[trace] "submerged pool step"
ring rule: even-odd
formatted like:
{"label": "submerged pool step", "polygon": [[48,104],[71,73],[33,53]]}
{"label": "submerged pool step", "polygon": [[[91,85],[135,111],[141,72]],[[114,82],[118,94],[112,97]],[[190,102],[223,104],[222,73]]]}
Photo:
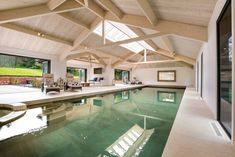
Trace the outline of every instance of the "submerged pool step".
{"label": "submerged pool step", "polygon": [[19,118],[20,118],[26,114],[27,107],[26,104],[22,103],[16,103],[12,104],[0,104],[0,107],[8,110],[9,110],[13,111],[8,114],[2,117],[0,117],[0,126],[5,125],[18,119]]}
{"label": "submerged pool step", "polygon": [[0,118],[0,125],[6,124],[11,122],[25,115],[26,111],[15,111],[11,112],[5,116],[4,116]]}

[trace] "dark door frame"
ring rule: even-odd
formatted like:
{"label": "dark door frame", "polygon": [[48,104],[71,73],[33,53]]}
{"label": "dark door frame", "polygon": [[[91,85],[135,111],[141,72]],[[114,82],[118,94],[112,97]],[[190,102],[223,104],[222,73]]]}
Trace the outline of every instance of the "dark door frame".
{"label": "dark door frame", "polygon": [[221,110],[220,101],[221,101],[220,84],[220,80],[221,82],[220,75],[220,46],[219,29],[219,23],[222,17],[228,8],[230,4],[231,6],[231,0],[227,0],[218,18],[216,22],[216,29],[217,45],[217,120],[222,127],[226,133],[230,138],[231,140],[231,135],[224,126],[221,122],[220,119],[221,113],[220,115]]}
{"label": "dark door frame", "polygon": [[197,83],[196,81],[197,85],[197,92],[199,92],[199,62],[197,61],[196,65],[197,63],[196,67],[197,65],[197,74],[196,72],[197,78]]}
{"label": "dark door frame", "polygon": [[202,99],[203,97],[203,51],[201,54],[201,78],[200,76],[201,80],[200,89],[200,95]]}

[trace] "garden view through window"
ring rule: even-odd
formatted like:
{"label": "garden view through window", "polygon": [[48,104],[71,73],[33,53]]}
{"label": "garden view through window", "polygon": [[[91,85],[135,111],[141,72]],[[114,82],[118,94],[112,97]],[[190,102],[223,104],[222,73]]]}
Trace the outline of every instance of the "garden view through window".
{"label": "garden view through window", "polygon": [[87,80],[87,70],[82,68],[68,67],[67,68],[67,73],[69,73],[73,75],[75,79],[76,79],[82,82],[86,82]]}
{"label": "garden view through window", "polygon": [[26,57],[9,55],[0,54],[0,76],[24,76],[37,77],[41,77],[43,73],[49,73],[49,64],[50,64],[48,60],[39,59]]}

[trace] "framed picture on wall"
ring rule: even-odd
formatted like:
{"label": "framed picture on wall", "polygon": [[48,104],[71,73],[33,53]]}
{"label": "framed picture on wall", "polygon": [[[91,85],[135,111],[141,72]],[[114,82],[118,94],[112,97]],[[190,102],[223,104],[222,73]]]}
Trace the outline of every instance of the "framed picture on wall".
{"label": "framed picture on wall", "polygon": [[165,70],[163,71],[158,71],[157,74],[157,81],[162,82],[176,82],[176,70]]}

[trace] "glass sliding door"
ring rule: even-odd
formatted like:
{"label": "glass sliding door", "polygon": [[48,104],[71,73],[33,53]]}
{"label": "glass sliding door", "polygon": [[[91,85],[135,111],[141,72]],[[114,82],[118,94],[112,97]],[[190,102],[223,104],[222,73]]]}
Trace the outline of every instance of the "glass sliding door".
{"label": "glass sliding door", "polygon": [[72,67],[67,67],[67,73],[69,73],[73,75],[75,79],[77,79],[82,82],[87,82],[87,69]]}
{"label": "glass sliding door", "polygon": [[130,80],[130,72],[126,70],[116,69],[115,70],[114,74],[115,76],[114,77],[116,81],[123,81],[121,82],[125,83]]}
{"label": "glass sliding door", "polygon": [[50,73],[50,61],[43,61],[42,64],[42,68],[43,74],[48,73]]}
{"label": "glass sliding door", "polygon": [[217,22],[217,35],[218,57],[218,119],[221,124],[228,134],[230,137],[231,135],[231,125],[232,97],[232,40],[231,35],[232,37],[231,24],[231,2],[232,1],[228,0]]}

